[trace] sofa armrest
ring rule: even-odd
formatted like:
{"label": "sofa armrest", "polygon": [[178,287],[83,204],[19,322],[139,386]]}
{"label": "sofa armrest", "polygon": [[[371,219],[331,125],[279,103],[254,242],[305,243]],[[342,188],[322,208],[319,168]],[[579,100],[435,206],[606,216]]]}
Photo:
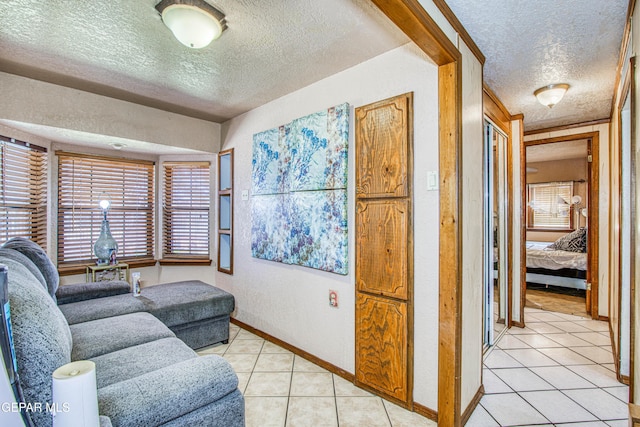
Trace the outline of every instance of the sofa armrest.
{"label": "sofa armrest", "polygon": [[152,372],[98,389],[99,413],[111,418],[114,425],[141,426],[161,425],[214,402],[235,391],[238,386],[238,379],[230,364],[219,355],[207,355],[183,361]]}
{"label": "sofa armrest", "polygon": [[130,285],[125,281],[103,281],[99,282],[94,282],[82,283],[60,286],[56,292],[56,298],[59,305],[92,299],[124,294],[130,292]]}

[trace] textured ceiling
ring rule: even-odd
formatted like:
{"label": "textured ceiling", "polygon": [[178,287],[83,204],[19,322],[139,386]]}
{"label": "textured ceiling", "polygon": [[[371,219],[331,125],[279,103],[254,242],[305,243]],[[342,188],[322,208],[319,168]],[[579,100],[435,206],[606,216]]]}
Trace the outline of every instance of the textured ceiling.
{"label": "textured ceiling", "polygon": [[0,70],[69,86],[213,121],[223,121],[406,43],[408,39],[368,0],[214,0],[210,2],[226,14],[228,28],[218,40],[202,50],[191,50],[180,44],[163,24],[154,6],[160,0],[105,0],[99,1],[41,0],[1,0],[0,5]]}
{"label": "textured ceiling", "polygon": [[[445,0],[485,56],[484,77],[487,84],[512,114],[524,113],[524,130],[533,130],[600,119],[609,118],[614,87],[617,63],[629,0]],[[551,109],[539,104],[533,94],[535,89],[552,83],[569,83],[571,87],[562,101]]]}

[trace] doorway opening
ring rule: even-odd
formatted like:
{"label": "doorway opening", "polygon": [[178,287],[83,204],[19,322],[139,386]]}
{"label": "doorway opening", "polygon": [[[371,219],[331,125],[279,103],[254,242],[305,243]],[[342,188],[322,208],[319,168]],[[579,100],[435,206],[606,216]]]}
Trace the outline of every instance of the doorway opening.
{"label": "doorway opening", "polygon": [[525,142],[524,146],[525,184],[523,195],[524,218],[522,239],[524,243],[522,249],[523,270],[521,288],[521,306],[524,317],[524,306],[533,308],[598,319],[597,246],[598,218],[597,132]]}

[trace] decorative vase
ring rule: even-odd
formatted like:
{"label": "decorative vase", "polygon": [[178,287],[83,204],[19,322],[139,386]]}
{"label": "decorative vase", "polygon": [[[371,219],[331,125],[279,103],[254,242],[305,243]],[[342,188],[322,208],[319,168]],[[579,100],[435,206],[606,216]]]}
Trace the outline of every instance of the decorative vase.
{"label": "decorative vase", "polygon": [[105,218],[102,222],[100,234],[93,247],[94,253],[98,260],[97,265],[104,265],[109,264],[114,253],[117,252],[118,244],[112,236],[110,232],[109,223]]}

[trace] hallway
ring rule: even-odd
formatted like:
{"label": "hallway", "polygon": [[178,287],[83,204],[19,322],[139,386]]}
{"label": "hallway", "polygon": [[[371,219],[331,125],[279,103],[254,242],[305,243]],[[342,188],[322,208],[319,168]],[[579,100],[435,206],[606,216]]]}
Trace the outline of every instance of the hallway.
{"label": "hallway", "polygon": [[485,358],[483,376],[485,394],[466,425],[470,426],[557,425],[627,427],[627,415],[628,387],[616,380],[607,323],[576,316],[539,310],[526,307],[526,328],[511,328]]}

